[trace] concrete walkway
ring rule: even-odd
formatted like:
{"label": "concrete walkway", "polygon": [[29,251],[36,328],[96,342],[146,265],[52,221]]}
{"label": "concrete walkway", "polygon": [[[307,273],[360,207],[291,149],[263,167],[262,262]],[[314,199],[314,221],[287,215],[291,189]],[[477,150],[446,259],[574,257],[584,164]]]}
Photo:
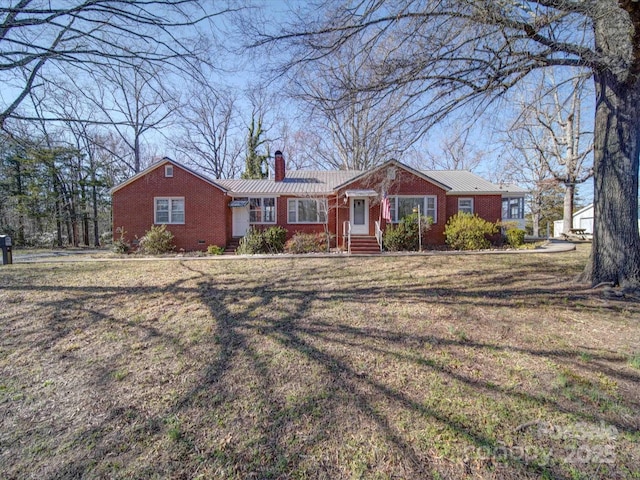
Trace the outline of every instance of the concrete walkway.
{"label": "concrete walkway", "polygon": [[452,251],[446,251],[430,250],[422,252],[385,252],[381,254],[365,254],[359,255],[355,254],[349,255],[341,253],[313,254],[298,255],[290,254],[262,255],[240,255],[222,256],[210,255],[202,256],[182,254],[152,257],[129,255],[116,255],[104,250],[63,250],[48,252],[28,253],[14,252],[13,260],[15,264],[26,263],[56,263],[79,262],[99,262],[172,261],[188,261],[195,260],[218,261],[233,261],[252,258],[269,259],[314,258],[332,258],[337,259],[369,257],[374,258],[386,257],[419,256],[483,255],[542,254],[565,252],[575,250],[576,246],[571,242],[553,239],[541,246],[534,249],[512,250]]}

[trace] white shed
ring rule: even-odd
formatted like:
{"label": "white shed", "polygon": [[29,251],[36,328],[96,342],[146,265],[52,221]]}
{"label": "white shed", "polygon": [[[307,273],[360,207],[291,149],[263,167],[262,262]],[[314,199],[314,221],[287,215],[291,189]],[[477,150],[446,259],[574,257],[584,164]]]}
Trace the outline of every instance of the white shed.
{"label": "white shed", "polygon": [[[573,218],[573,228],[579,228],[584,229],[586,234],[593,234],[594,210],[593,203],[587,206],[574,213]],[[554,223],[554,228],[553,237],[561,237],[563,232],[563,220],[556,220]]]}

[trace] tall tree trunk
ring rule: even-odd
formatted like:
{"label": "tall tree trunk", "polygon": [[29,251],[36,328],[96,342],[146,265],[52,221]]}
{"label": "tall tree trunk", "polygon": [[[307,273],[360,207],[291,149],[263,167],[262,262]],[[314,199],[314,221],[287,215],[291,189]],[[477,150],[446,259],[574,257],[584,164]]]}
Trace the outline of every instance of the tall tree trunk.
{"label": "tall tree trunk", "polygon": [[87,197],[86,186],[83,181],[78,183],[81,183],[80,196],[80,202],[82,214],[81,213],[82,223],[82,237],[84,246],[89,246],[89,222],[88,201]]}
{"label": "tall tree trunk", "polygon": [[99,231],[98,216],[97,193],[95,174],[95,171],[92,175],[92,197],[93,219],[93,224],[94,246],[99,248],[100,244]]}
{"label": "tall tree trunk", "polygon": [[84,246],[90,246],[89,235],[89,216],[88,212],[84,211],[82,215],[82,222],[83,242]]}
{"label": "tall tree trunk", "polygon": [[539,236],[539,231],[540,213],[535,211],[532,215],[532,233],[533,237],[538,238]]}
{"label": "tall tree trunk", "polygon": [[141,170],[141,160],[140,155],[141,157],[140,148],[140,136],[137,131],[133,134],[135,135],[134,142],[134,167],[135,173],[139,173]]}
{"label": "tall tree trunk", "polygon": [[640,83],[634,75],[625,82],[620,80],[608,71],[595,73],[596,102],[594,165],[594,230],[591,258],[581,278],[591,281],[593,286],[606,281],[627,288],[640,288],[640,238],[637,219],[638,213],[638,174],[640,147]]}
{"label": "tall tree trunk", "polygon": [[67,206],[69,218],[69,233],[70,235],[69,240],[70,244],[74,247],[79,247],[78,224],[78,217],[75,205],[75,201],[71,196],[68,200]]}
{"label": "tall tree trunk", "polygon": [[73,243],[73,247],[78,247],[80,243],[79,238],[78,217],[74,215],[72,222]]}
{"label": "tall tree trunk", "polygon": [[55,164],[52,160],[48,165],[48,174],[50,174],[54,198],[54,207],[56,226],[56,244],[59,248],[63,247],[63,234],[62,230],[63,210],[61,187],[55,167]]}
{"label": "tall tree trunk", "polygon": [[57,244],[58,248],[63,246],[62,231],[62,224],[61,219],[62,215],[62,211],[59,198],[56,198],[55,205],[56,224]]}
{"label": "tall tree trunk", "polygon": [[532,233],[535,238],[539,237],[539,232],[540,222],[542,207],[542,195],[538,186],[534,191],[532,200],[531,205]]}
{"label": "tall tree trunk", "polygon": [[575,187],[575,183],[567,183],[565,186],[565,190],[563,208],[563,233],[569,234],[573,226],[573,213],[574,209]]}
{"label": "tall tree trunk", "polygon": [[65,223],[66,228],[67,232],[67,245],[71,246],[72,244],[73,246],[73,236],[72,231],[71,222],[69,217],[67,217]]}

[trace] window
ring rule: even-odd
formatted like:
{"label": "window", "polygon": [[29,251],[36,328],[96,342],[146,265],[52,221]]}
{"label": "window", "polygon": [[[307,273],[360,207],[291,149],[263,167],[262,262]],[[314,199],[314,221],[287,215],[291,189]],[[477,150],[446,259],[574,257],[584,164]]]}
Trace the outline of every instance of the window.
{"label": "window", "polygon": [[165,168],[165,177],[169,178],[172,177],[173,177],[173,166],[171,165],[166,165]]}
{"label": "window", "polygon": [[433,223],[437,223],[437,218],[436,197],[434,196],[425,197],[426,203],[426,207],[423,214],[425,216],[433,218]]}
{"label": "window", "polygon": [[458,201],[458,212],[462,212],[472,214],[474,213],[474,203],[473,198],[459,198]]}
{"label": "window", "polygon": [[249,198],[249,217],[250,223],[275,223],[275,198]]}
{"label": "window", "polygon": [[395,196],[397,197],[389,197],[392,222],[396,223],[404,217],[413,213],[413,209],[419,207],[421,214],[432,218],[435,224],[437,221],[437,200],[435,196],[413,197]]}
{"label": "window", "polygon": [[514,198],[502,198],[502,220],[520,219],[524,219],[524,197],[518,197]]}
{"label": "window", "polygon": [[327,219],[327,204],[325,199],[288,199],[288,223],[326,223]]}
{"label": "window", "polygon": [[155,198],[155,224],[185,224],[185,207],[184,198]]}

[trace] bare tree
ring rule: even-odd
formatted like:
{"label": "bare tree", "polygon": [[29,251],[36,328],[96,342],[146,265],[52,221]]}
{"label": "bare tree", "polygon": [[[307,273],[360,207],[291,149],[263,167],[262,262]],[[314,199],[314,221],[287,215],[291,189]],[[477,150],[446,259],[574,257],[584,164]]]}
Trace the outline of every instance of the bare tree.
{"label": "bare tree", "polygon": [[[206,43],[195,27],[207,20],[232,10],[226,7],[212,12],[201,6],[198,0],[130,0],[126,2],[118,0],[77,0],[55,3],[45,0],[9,0],[0,3],[0,81],[3,85],[3,96],[0,105],[0,127],[4,128],[7,119],[13,117],[31,118],[28,112],[19,113],[18,109],[32,90],[64,74],[75,72],[76,75],[93,71],[98,67],[170,64],[177,67],[191,62],[201,54]],[[184,36],[187,31],[191,38]]]}
{"label": "bare tree", "polygon": [[320,169],[326,169],[327,167],[318,156],[318,152],[320,148],[318,136],[308,129],[295,129],[291,125],[285,118],[278,123],[278,134],[276,142],[283,147],[272,148],[275,150],[280,149],[288,153],[286,159],[287,169],[303,170]]}
{"label": "bare tree", "polygon": [[[511,147],[506,151],[502,173],[502,180],[528,187],[530,193],[528,197],[532,223],[532,233],[534,237],[539,237],[540,220],[543,214],[545,203],[546,193],[557,186],[557,182],[553,177],[545,160],[543,160],[535,148],[531,148],[529,135],[535,132],[519,129],[510,129],[504,133],[504,142]],[[541,145],[542,140],[536,142]]]}
{"label": "bare tree", "polygon": [[443,133],[436,145],[433,145],[425,152],[427,167],[431,169],[452,170],[465,170],[474,171],[480,166],[485,158],[486,153],[475,146],[470,134],[471,130],[467,128],[463,129],[457,126],[449,126],[446,134]]}
{"label": "bare tree", "polygon": [[358,47],[346,47],[299,72],[290,84],[294,87],[292,95],[310,108],[313,123],[318,129],[315,133],[318,146],[317,154],[331,167],[350,170],[366,170],[392,158],[396,158],[418,139],[410,121],[412,110],[406,101],[407,87],[401,86],[389,92],[357,89],[361,77],[369,77],[375,73],[370,68],[369,56],[373,53],[363,51]]}
{"label": "bare tree", "polygon": [[217,179],[224,178],[233,178],[239,174],[242,167],[239,161],[242,152],[243,146],[234,135],[238,133],[237,118],[239,114],[236,104],[237,100],[236,96],[229,91],[220,89],[216,90],[209,84],[199,84],[190,94],[185,106],[181,108],[182,126],[179,136],[175,141],[177,150],[188,158],[188,162]]}
{"label": "bare tree", "polygon": [[582,106],[587,88],[585,77],[575,77],[565,82],[560,87],[552,76],[543,76],[540,83],[533,87],[534,99],[519,103],[521,113],[510,127],[510,131],[507,135],[513,147],[532,163],[532,171],[542,168],[548,172],[551,177],[564,186],[563,231],[568,234],[572,227],[576,185],[583,183],[593,176],[592,160],[593,144],[592,140],[593,132],[587,130],[582,119]]}
{"label": "bare tree", "polygon": [[112,67],[99,68],[90,74],[90,83],[83,86],[79,85],[75,88],[69,90],[68,95],[78,93],[101,114],[94,119],[114,130],[128,147],[128,154],[120,160],[128,166],[133,173],[137,173],[144,167],[143,150],[143,142],[148,133],[152,131],[158,132],[164,127],[168,126],[179,104],[167,81],[163,81],[169,74],[158,66],[141,64],[128,66],[116,65]]}
{"label": "bare tree", "polygon": [[[473,108],[472,113],[479,113],[493,100],[537,70],[558,68],[594,75],[596,96],[594,166],[595,227],[591,258],[582,277],[595,285],[605,282],[633,289],[640,288],[640,238],[637,221],[638,201],[638,171],[640,148],[640,2],[628,0],[456,0],[425,2],[418,0],[400,0],[396,2],[362,2],[354,7],[338,1],[326,1],[322,10],[315,9],[317,19],[306,18],[304,24],[287,27],[280,25],[277,33],[259,32],[253,45],[277,44],[287,48],[293,56],[281,69],[295,74],[296,66],[320,60],[356,42],[363,51],[375,51],[375,75],[365,77],[343,95],[346,99],[354,88],[360,91],[390,91],[400,86],[410,85],[426,96],[421,122],[424,129],[436,124],[445,116],[464,107]],[[363,33],[367,33],[366,42],[362,43]]]}
{"label": "bare tree", "polygon": [[563,230],[566,234],[573,228],[572,223],[576,185],[584,182],[592,176],[591,155],[593,149],[592,132],[587,130],[582,119],[582,106],[587,88],[585,77],[576,77],[569,79],[559,86],[552,76],[543,76],[534,82],[522,86],[522,92],[515,101],[517,116],[502,134],[503,142],[509,147],[505,153],[507,161],[505,167],[510,179],[528,186],[531,192],[530,204],[534,232],[538,231],[538,221],[542,213],[542,208],[549,191],[561,185],[564,191]]}

